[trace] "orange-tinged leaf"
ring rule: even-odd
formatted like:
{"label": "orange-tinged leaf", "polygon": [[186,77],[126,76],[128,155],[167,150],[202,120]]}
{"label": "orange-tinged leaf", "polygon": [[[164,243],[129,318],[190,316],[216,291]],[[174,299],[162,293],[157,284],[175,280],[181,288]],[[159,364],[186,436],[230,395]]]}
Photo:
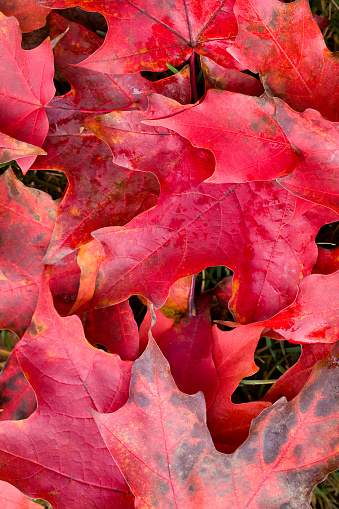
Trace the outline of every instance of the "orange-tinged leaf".
{"label": "orange-tinged leaf", "polygon": [[42,155],[46,154],[43,150],[38,147],[20,141],[12,138],[0,132],[0,164],[1,164],[24,157],[35,155]]}
{"label": "orange-tinged leaf", "polygon": [[15,16],[19,22],[22,32],[30,32],[38,29],[44,26],[46,22],[46,18],[50,11],[51,10],[37,5],[35,0],[0,0],[0,11],[7,16]]}

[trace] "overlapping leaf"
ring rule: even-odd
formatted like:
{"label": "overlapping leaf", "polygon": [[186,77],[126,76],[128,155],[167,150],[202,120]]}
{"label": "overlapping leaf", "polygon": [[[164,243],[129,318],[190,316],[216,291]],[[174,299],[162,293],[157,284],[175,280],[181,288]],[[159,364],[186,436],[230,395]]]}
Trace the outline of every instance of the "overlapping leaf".
{"label": "overlapping leaf", "polygon": [[41,509],[41,505],[29,500],[18,490],[13,486],[3,481],[0,481],[0,502],[2,506],[7,509]]}
{"label": "overlapping leaf", "polygon": [[[231,308],[239,321],[248,322],[265,319],[292,302],[297,292],[297,285],[301,277],[310,274],[317,257],[317,249],[313,239],[321,225],[333,218],[332,212],[324,208],[316,210],[291,221],[295,208],[295,198],[272,181],[237,185],[226,184],[222,185],[204,184],[188,191],[175,194],[164,199],[154,208],[136,217],[124,228],[113,227],[94,232],[94,237],[101,242],[105,250],[106,258],[99,271],[93,306],[103,307],[126,300],[130,295],[137,293],[146,297],[157,307],[161,307],[166,300],[170,286],[179,278],[206,268],[210,265],[226,265],[234,271],[234,292]],[[301,228],[305,231],[303,237],[297,235]]]}
{"label": "overlapping leaf", "polygon": [[263,323],[265,326],[273,329],[284,337],[289,341],[299,343],[332,343],[338,340],[338,328],[339,324],[338,317],[338,303],[339,295],[338,291],[339,271],[328,275],[313,274],[302,280],[300,283],[298,294],[294,302],[288,307],[272,318]]}
{"label": "overlapping leaf", "polygon": [[46,18],[50,11],[49,9],[37,5],[35,0],[0,0],[0,11],[7,16],[15,16],[19,22],[22,32],[30,32],[38,29],[44,26],[46,22]]}
{"label": "overlapping leaf", "polygon": [[286,136],[272,116],[275,106],[265,97],[258,98],[221,90],[209,90],[203,102],[168,118],[149,121],[150,125],[166,127],[178,133],[186,138],[195,146],[211,150],[215,156],[216,164],[215,172],[207,181],[215,183],[256,181],[261,180],[272,180],[290,173],[294,168],[296,161],[296,156]]}
{"label": "overlapping leaf", "polygon": [[234,0],[208,0],[201,4],[200,0],[195,0],[189,3],[177,1],[154,2],[146,4],[140,0],[117,2],[105,2],[101,0],[39,0],[39,5],[54,8],[63,8],[78,6],[86,10],[103,13],[108,23],[109,30],[102,48],[80,64],[88,69],[110,73],[130,73],[144,69],[156,71],[166,70],[166,62],[170,62],[173,66],[178,66],[190,57],[194,51],[200,54],[209,56],[225,67],[238,65],[236,61],[227,53],[226,48],[232,43],[237,32],[237,26],[233,12]]}
{"label": "overlapping leaf", "polygon": [[276,107],[276,118],[298,155],[298,159],[295,169],[292,174],[279,181],[286,189],[303,198],[327,206],[339,212],[339,179],[338,175],[339,161],[339,128],[337,123],[326,120],[317,111],[307,110],[303,113],[297,113],[289,107],[282,101],[275,99]]}
{"label": "overlapping leaf", "polygon": [[308,507],[308,499],[313,486],[339,465],[339,450],[337,440],[332,438],[339,432],[337,390],[339,380],[338,347],[323,361],[317,365],[309,381],[299,396],[289,403],[283,400],[266,410],[254,421],[249,438],[233,455],[225,455],[217,452],[214,448],[207,430],[204,404],[201,395],[189,396],[178,390],[169,372],[169,367],[153,340],[143,356],[135,362],[132,371],[130,398],[124,407],[111,414],[95,414],[95,419],[106,443],[136,497],[136,503],[139,508],[176,507],[184,509],[191,507],[207,508],[213,505],[227,509],[237,508],[286,507]]}
{"label": "overlapping leaf", "polygon": [[0,164],[1,164],[24,157],[40,155],[45,154],[43,150],[38,147],[35,147],[27,143],[22,142],[8,136],[0,132]]}
{"label": "overlapping leaf", "polygon": [[[0,201],[1,205],[0,218],[1,243],[0,250],[0,264],[1,314],[0,327],[13,330],[20,338],[29,325],[37,302],[42,267],[41,264],[53,231],[56,209],[56,205],[50,196],[43,192],[30,188],[25,187],[14,175],[10,169],[0,177]],[[60,297],[60,311],[69,311],[72,297],[75,297],[78,285],[79,269],[74,259],[66,259],[60,273],[60,266],[56,265],[53,269],[53,273],[57,276],[53,283],[53,292]]]}
{"label": "overlapping leaf", "polygon": [[236,0],[234,11],[236,16],[239,28],[235,46],[227,51],[253,72],[259,72],[267,93],[279,97],[285,101],[293,108],[299,111],[303,111],[307,108],[314,108],[327,118],[334,121],[338,121],[338,98],[339,64],[338,58],[328,50],[320,30],[313,18],[308,0],[296,0],[292,2],[285,3],[278,0],[270,0],[263,2],[259,0]]}
{"label": "overlapping leaf", "polygon": [[254,353],[262,331],[263,327],[259,325],[247,325],[228,332],[222,332],[214,325],[213,330],[213,358],[218,373],[219,383],[213,402],[207,413],[207,424],[217,450],[228,453],[232,452],[245,441],[248,435],[252,419],[268,406],[265,402],[253,402],[234,404],[231,399],[233,393],[243,378],[252,375],[257,372],[258,368],[254,361]]}
{"label": "overlapping leaf", "polygon": [[0,420],[17,420],[24,419],[30,416],[36,408],[36,398],[33,389],[26,379],[17,359],[17,351],[15,347],[8,359],[0,375]]}
{"label": "overlapping leaf", "polygon": [[[0,131],[5,134],[24,142],[40,147],[45,139],[48,129],[48,121],[44,107],[53,98],[55,91],[53,83],[53,76],[54,72],[53,57],[50,41],[46,40],[37,48],[27,51],[21,50],[21,32],[17,21],[14,17],[9,18],[0,12],[0,42],[1,46],[0,63]],[[36,156],[29,156],[20,160],[20,166],[24,172],[31,166]]]}
{"label": "overlapping leaf", "polygon": [[0,477],[13,484],[32,498],[42,498],[49,501],[56,509],[68,508],[70,504],[84,507],[89,504],[94,508],[111,508],[113,504],[120,508],[133,508],[133,500],[119,470],[104,445],[91,415],[90,408],[104,412],[113,411],[123,405],[128,396],[131,362],[122,360],[118,357],[93,348],[86,342],[80,320],[76,317],[61,318],[55,311],[46,281],[43,279],[37,307],[30,328],[18,344],[17,351],[18,360],[37,397],[38,407],[30,417],[23,421],[4,421],[0,423]]}

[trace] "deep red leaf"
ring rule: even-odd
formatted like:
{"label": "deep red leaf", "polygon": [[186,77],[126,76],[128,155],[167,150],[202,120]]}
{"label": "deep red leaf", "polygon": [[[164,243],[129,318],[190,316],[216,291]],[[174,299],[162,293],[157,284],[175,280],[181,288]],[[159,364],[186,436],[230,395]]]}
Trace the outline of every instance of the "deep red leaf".
{"label": "deep red leaf", "polygon": [[94,508],[111,508],[113,504],[120,508],[133,508],[133,501],[119,470],[104,445],[91,415],[91,408],[105,412],[114,411],[124,404],[128,396],[131,362],[122,360],[118,357],[93,348],[86,342],[80,320],[76,316],[61,318],[54,309],[51,295],[44,277],[43,279],[38,304],[31,324],[25,335],[18,344],[17,356],[24,373],[37,396],[38,406],[35,412],[25,421],[4,421],[0,423],[0,467],[1,478],[13,484],[30,497],[47,499],[56,509],[67,509],[71,505],[82,507],[89,505]]}
{"label": "deep red leaf", "polygon": [[131,74],[107,74],[99,72],[97,68],[91,70],[80,67],[73,67],[102,46],[103,39],[81,25],[67,20],[53,11],[48,18],[49,29],[52,39],[64,34],[55,47],[54,53],[56,62],[65,77],[70,82],[72,87],[71,91],[64,99],[65,106],[82,110],[89,110],[97,113],[134,106],[143,109],[147,109],[147,96],[151,93],[159,93],[172,98],[183,104],[190,103],[191,99],[191,88],[189,67],[185,66],[180,72],[170,77],[155,82],[151,82],[141,76],[138,72]]}
{"label": "deep red leaf", "polygon": [[313,274],[300,281],[299,292],[294,302],[288,307],[272,318],[262,323],[267,327],[273,329],[284,337],[289,341],[297,343],[333,343],[338,339],[339,295],[338,287],[339,275],[339,271],[328,275]]}
{"label": "deep red leaf", "polygon": [[201,64],[204,74],[205,90],[214,89],[227,90],[231,92],[235,92],[251,96],[260,96],[265,92],[262,83],[257,78],[234,69],[226,69],[207,57],[201,57]]}
{"label": "deep red leaf", "polygon": [[214,183],[241,182],[264,180],[272,180],[290,173],[294,169],[296,162],[296,156],[286,136],[272,116],[274,112],[274,104],[264,96],[260,98],[247,96],[223,90],[208,90],[205,100],[201,103],[170,117],[146,122],[151,125],[164,127],[173,130],[188,139],[194,146],[211,150],[215,156],[216,164],[215,173],[207,180]]}
{"label": "deep red leaf", "polygon": [[[44,107],[54,96],[55,89],[53,83],[53,76],[54,72],[53,57],[50,41],[46,40],[37,48],[27,51],[21,50],[21,33],[18,22],[14,17],[8,18],[0,12],[0,42],[1,46],[0,61],[0,131],[18,140],[40,147],[45,139],[48,129],[48,122]],[[27,171],[37,156],[28,156],[19,160],[22,171]]]}
{"label": "deep red leaf", "polygon": [[253,424],[249,438],[233,455],[223,455],[214,449],[206,427],[204,403],[200,394],[191,396],[181,393],[177,388],[169,372],[169,366],[152,340],[145,353],[133,365],[129,400],[124,407],[111,414],[95,414],[95,419],[106,443],[136,497],[136,506],[141,509],[152,509],[157,507],[185,509],[191,507],[208,508],[212,505],[227,509],[240,508],[297,507],[306,509],[311,491],[314,485],[339,466],[339,446],[335,437],[338,432],[338,412],[337,389],[339,382],[338,347],[323,361],[317,365],[309,381],[301,393],[291,403],[281,400],[270,408],[263,411]]}
{"label": "deep red leaf", "polygon": [[263,327],[259,325],[249,325],[237,328],[228,332],[223,332],[214,325],[213,330],[213,358],[218,373],[219,383],[212,406],[207,411],[207,424],[216,448],[222,452],[230,453],[243,443],[248,435],[252,419],[258,416],[261,411],[269,405],[263,402],[253,402],[234,404],[231,399],[232,394],[238,386],[240,381],[245,377],[251,376],[259,370],[254,361],[254,352],[257,346]]}
{"label": "deep red leaf", "polygon": [[215,365],[212,356],[212,344],[213,342],[210,309],[212,295],[206,295],[200,297],[196,304],[196,316],[191,317],[184,315],[178,323],[174,325],[169,331],[162,335],[158,343],[160,348],[170,365],[172,374],[176,384],[181,391],[190,394],[194,394],[199,391],[203,392],[208,409],[214,398],[219,382]]}
{"label": "deep red leaf", "polygon": [[326,249],[318,245],[318,256],[317,261],[311,273],[322,274],[330,274],[338,270],[339,270],[339,248],[337,247],[333,249]]}
{"label": "deep red leaf", "polygon": [[211,176],[214,168],[214,158],[210,151],[193,147],[189,141],[177,134],[165,128],[146,125],[145,121],[150,119],[174,115],[179,111],[190,109],[191,105],[183,106],[174,101],[154,93],[149,98],[149,106],[147,112],[130,111],[116,112],[92,118],[86,122],[86,128],[106,142],[111,148],[115,163],[134,170],[151,171],[157,176],[161,186],[162,195],[175,193],[196,186]]}
{"label": "deep red leaf", "polygon": [[310,108],[317,109],[325,117],[334,121],[338,120],[339,60],[327,48],[321,32],[312,14],[308,0],[296,0],[292,2],[285,3],[278,0],[268,0],[264,2],[260,0],[237,0],[234,9],[239,28],[235,46],[227,51],[253,72],[259,72],[267,93],[279,97],[285,101],[293,108],[300,111]]}
{"label": "deep red leaf", "polygon": [[105,346],[111,352],[119,355],[121,359],[133,361],[138,357],[139,347],[139,336],[137,324],[134,319],[132,310],[127,300],[116,305],[100,309],[94,310],[86,314],[85,330],[85,334],[88,341],[93,345],[98,344]]}
{"label": "deep red leaf", "polygon": [[226,67],[240,66],[226,51],[227,47],[232,43],[237,32],[237,26],[233,12],[234,0],[206,0],[203,4],[197,0],[185,3],[177,1],[154,2],[147,4],[140,0],[116,2],[105,2],[101,0],[93,0],[89,4],[88,0],[39,0],[39,5],[54,8],[64,8],[78,6],[91,11],[103,13],[108,23],[109,30],[102,48],[80,65],[92,70],[110,73],[130,73],[141,70],[163,71],[167,70],[166,62],[170,62],[174,66],[180,65],[191,56],[193,50],[202,55],[206,55]]}
{"label": "deep red leaf", "polygon": [[82,124],[89,115],[75,109],[68,109],[64,102],[66,96],[55,98],[51,103],[51,107],[48,111],[50,123],[50,131],[43,146],[48,153],[47,157],[37,159],[33,168],[38,169],[52,169],[62,171],[67,175],[69,185],[61,203],[58,208],[57,222],[53,234],[44,262],[53,263],[61,259],[72,251],[92,240],[91,232],[99,227],[126,223],[136,214],[148,193],[158,194],[158,184],[154,176],[149,173],[138,173],[129,171],[114,164],[109,148],[99,139],[87,131],[80,132]]}
{"label": "deep red leaf", "polygon": [[8,358],[4,367],[0,375],[0,420],[19,420],[28,418],[33,413],[36,408],[36,400],[35,393],[25,377],[17,358],[17,348],[16,346]]}

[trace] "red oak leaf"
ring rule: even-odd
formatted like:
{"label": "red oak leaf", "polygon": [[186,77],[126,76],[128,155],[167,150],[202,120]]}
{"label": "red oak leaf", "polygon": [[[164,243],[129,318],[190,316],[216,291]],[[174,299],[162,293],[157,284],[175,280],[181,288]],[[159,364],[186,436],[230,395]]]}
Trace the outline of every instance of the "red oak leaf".
{"label": "red oak leaf", "polygon": [[[0,42],[1,46],[0,63],[0,131],[18,140],[40,147],[45,139],[48,129],[48,122],[44,107],[54,97],[55,89],[53,83],[53,76],[54,72],[53,57],[50,41],[46,40],[37,48],[27,51],[21,49],[21,32],[16,18],[8,18],[0,12]],[[37,156],[28,156],[20,160],[20,167],[24,172],[28,170]]]}
{"label": "red oak leaf", "polygon": [[338,175],[339,163],[339,124],[324,119],[317,111],[307,110],[303,113],[296,112],[279,99],[275,99],[276,107],[276,118],[296,152],[298,156],[296,167],[291,175],[279,180],[280,184],[293,193],[307,200],[312,201],[339,211],[339,179]]}
{"label": "red oak leaf", "polygon": [[42,27],[46,24],[46,17],[50,11],[49,9],[37,5],[35,0],[0,0],[0,11],[7,16],[15,16],[19,22],[22,32],[30,32],[38,29]]}
{"label": "red oak leaf", "polygon": [[201,66],[204,74],[205,90],[211,89],[216,89],[225,90],[251,96],[261,96],[264,92],[263,84],[256,78],[248,74],[246,74],[235,69],[226,69],[207,57],[201,57]]}
{"label": "red oak leaf", "polygon": [[317,109],[325,117],[334,121],[338,120],[338,105],[339,62],[336,56],[328,50],[319,27],[313,17],[308,0],[297,0],[293,2],[285,3],[278,0],[268,0],[264,2],[260,0],[237,0],[234,9],[239,28],[235,46],[227,51],[253,72],[259,72],[267,93],[279,97],[285,101],[293,108],[300,111],[310,108]]}
{"label": "red oak leaf", "polygon": [[[121,302],[136,293],[145,296],[158,308],[164,305],[171,285],[178,279],[188,274],[197,273],[208,266],[226,265],[234,271],[232,310],[239,321],[250,322],[268,318],[292,302],[296,295],[300,278],[310,273],[316,261],[317,251],[314,238],[321,225],[334,219],[333,213],[325,208],[313,210],[291,222],[295,209],[295,197],[271,181],[246,184],[234,185],[226,184],[222,185],[206,184],[162,199],[156,207],[139,215],[123,228],[113,227],[96,231],[93,235],[104,246],[106,258],[99,270],[96,291],[92,305],[96,307],[103,307]],[[299,235],[301,228],[305,235]]]}
{"label": "red oak leaf", "polygon": [[179,509],[191,507],[208,508],[212,505],[229,509],[281,507],[308,507],[308,500],[313,486],[339,465],[339,445],[332,435],[339,433],[337,390],[339,379],[338,355],[339,346],[323,361],[316,366],[306,386],[291,403],[282,400],[262,412],[252,425],[250,435],[246,442],[231,455],[225,455],[215,450],[206,426],[205,407],[201,393],[190,397],[178,390],[169,372],[169,367],[153,340],[142,357],[135,361],[132,371],[130,397],[125,406],[114,413],[102,415],[95,412],[95,419],[106,444],[136,497],[136,506],[141,509],[169,508],[175,506]]}
{"label": "red oak leaf", "polygon": [[212,404],[219,382],[215,365],[212,356],[212,343],[213,341],[211,324],[210,309],[212,295],[202,295],[196,303],[196,316],[191,317],[184,315],[178,323],[174,325],[170,330],[162,335],[158,343],[161,350],[171,366],[171,371],[176,384],[181,391],[191,395],[201,390],[205,397],[207,408]]}
{"label": "red oak leaf", "polygon": [[46,153],[41,149],[30,144],[19,141],[4,134],[0,132],[0,164],[1,164],[24,157],[40,155],[45,155]]}
{"label": "red oak leaf", "polygon": [[97,344],[105,346],[111,352],[119,355],[121,359],[134,361],[139,356],[139,339],[138,326],[134,319],[133,312],[127,300],[118,304],[104,308],[93,310],[86,315],[85,328],[85,334],[88,341],[93,345]]}
{"label": "red oak leaf", "polygon": [[53,11],[48,18],[49,31],[52,39],[62,36],[55,48],[54,53],[56,62],[65,77],[72,84],[71,92],[64,97],[64,105],[81,110],[89,110],[97,113],[134,106],[143,109],[147,108],[147,96],[152,93],[158,93],[172,98],[183,104],[190,103],[191,99],[191,90],[189,66],[185,66],[181,71],[170,77],[155,82],[151,82],[144,78],[139,73],[125,74],[107,74],[100,72],[96,69],[92,70],[73,66],[96,51],[103,44],[103,39],[81,25],[67,20]]}
{"label": "red oak leaf", "polygon": [[[100,49],[79,65],[92,70],[114,74],[119,73],[130,73],[141,70],[161,71],[166,70],[166,62],[170,62],[174,67],[181,64],[196,52],[202,55],[209,56],[222,65],[228,67],[240,66],[226,51],[227,47],[232,43],[237,32],[237,27],[233,11],[234,0],[207,0],[202,4],[197,0],[189,2],[154,2],[148,5],[140,0],[117,2],[105,2],[101,0],[93,0],[89,4],[88,0],[40,0],[39,5],[54,8],[63,8],[78,6],[91,11],[103,13],[108,23],[109,30],[103,45]],[[137,29],[142,26],[142,30]]]}
{"label": "red oak leaf", "polygon": [[282,397],[286,397],[288,401],[292,400],[302,389],[310,376],[315,364],[320,360],[324,359],[330,352],[334,345],[330,343],[317,343],[315,344],[306,344],[302,345],[302,351],[299,360],[284,373],[279,378],[266,393],[262,401],[269,401],[273,403]]}
{"label": "red oak leaf", "polygon": [[[2,297],[0,312],[0,328],[12,329],[20,338],[29,325],[37,302],[42,267],[41,264],[53,231],[56,209],[56,205],[49,195],[41,191],[25,187],[14,175],[10,169],[0,177],[0,202],[1,206],[0,221],[1,242],[0,249],[0,285]],[[61,266],[56,265],[53,269],[53,291],[59,304],[58,309],[68,312],[70,308],[69,304],[75,296],[78,287],[79,275],[79,270],[74,257],[65,260]]]}
{"label": "red oak leaf", "polygon": [[269,405],[263,402],[253,402],[234,404],[231,399],[233,393],[243,378],[253,375],[259,369],[254,361],[254,352],[263,329],[262,325],[247,325],[228,332],[220,331],[215,324],[213,328],[213,358],[218,373],[219,383],[213,402],[207,413],[207,424],[216,448],[222,452],[228,453],[232,452],[245,441],[248,435],[252,419],[258,416],[261,411]]}
{"label": "red oak leaf", "polygon": [[110,508],[115,505],[120,508],[133,508],[133,500],[118,468],[105,447],[91,415],[91,408],[105,412],[114,411],[124,404],[128,396],[131,362],[122,360],[118,357],[93,348],[86,342],[80,320],[76,316],[61,318],[54,309],[52,299],[45,278],[43,278],[37,307],[30,327],[17,346],[17,356],[23,372],[34,390],[38,403],[36,411],[25,421],[0,421],[0,466],[1,478],[13,484],[32,498],[42,498],[48,501],[57,509],[67,508],[71,505],[82,507],[89,505],[94,508]]}
{"label": "red oak leaf", "polygon": [[339,303],[338,280],[339,282],[339,271],[328,275],[312,274],[300,281],[299,290],[294,302],[289,306],[270,319],[263,322],[264,326],[272,329],[277,332],[289,341],[296,343],[333,343],[338,339]]}
{"label": "red oak leaf", "polygon": [[201,103],[168,118],[146,121],[150,125],[166,127],[178,133],[188,139],[194,146],[208,149],[212,151],[215,157],[216,165],[215,171],[208,181],[213,183],[240,182],[277,179],[277,177],[289,174],[295,168],[296,156],[286,136],[272,116],[274,112],[274,105],[265,96],[258,98],[221,90],[208,90],[205,100]]}
{"label": "red oak leaf", "polygon": [[3,481],[0,481],[0,503],[3,508],[8,509],[41,509],[41,505],[34,502],[28,499],[18,490],[13,486]]}
{"label": "red oak leaf", "polygon": [[214,166],[214,157],[208,150],[194,148],[189,141],[177,134],[165,128],[146,125],[145,120],[173,115],[182,110],[191,108],[191,104],[183,106],[176,102],[154,93],[149,98],[149,106],[146,112],[131,111],[115,112],[105,115],[94,117],[88,120],[84,126],[110,146],[116,164],[135,170],[144,171],[152,171],[157,177],[160,183],[162,195],[170,194],[196,186],[212,175]]}
{"label": "red oak leaf", "polygon": [[51,104],[52,108],[48,109],[50,124],[50,131],[43,146],[48,153],[48,157],[39,157],[32,168],[37,169],[52,169],[62,171],[68,176],[69,185],[61,203],[58,208],[57,220],[44,262],[50,264],[56,262],[79,247],[93,240],[90,232],[104,226],[124,224],[136,215],[148,193],[158,194],[158,184],[154,176],[149,173],[138,173],[129,171],[114,164],[109,148],[99,139],[87,131],[80,131],[82,125],[89,115],[75,109],[64,108],[64,96],[54,98]]}
{"label": "red oak leaf", "polygon": [[33,413],[36,408],[36,400],[35,393],[25,377],[17,358],[17,345],[8,358],[4,367],[0,375],[0,420],[19,420],[27,418]]}

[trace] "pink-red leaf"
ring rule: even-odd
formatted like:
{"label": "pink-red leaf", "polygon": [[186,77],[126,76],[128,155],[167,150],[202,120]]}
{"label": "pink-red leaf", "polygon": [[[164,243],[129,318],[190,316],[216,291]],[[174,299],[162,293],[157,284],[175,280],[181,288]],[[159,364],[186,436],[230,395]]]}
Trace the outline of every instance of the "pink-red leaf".
{"label": "pink-red leaf", "polygon": [[304,199],[312,201],[339,211],[339,125],[323,118],[318,111],[307,110],[303,113],[297,113],[280,100],[275,98],[276,108],[276,119],[284,131],[291,144],[297,152],[298,158],[295,169],[292,174],[279,181],[285,188]]}
{"label": "pink-red leaf", "polygon": [[139,347],[139,336],[137,324],[134,319],[132,310],[127,300],[118,304],[101,309],[93,310],[86,315],[85,330],[85,334],[88,341],[93,345],[97,344],[105,346],[111,353],[118,354],[122,359],[133,361],[138,357]]}
{"label": "pink-red leaf", "polygon": [[[8,18],[0,12],[0,42],[1,46],[0,61],[0,131],[18,140],[40,147],[45,139],[48,129],[48,122],[44,107],[54,96],[55,89],[53,83],[54,68],[52,51],[50,41],[46,40],[37,48],[27,51],[21,49],[21,32],[16,18]],[[37,156],[29,156],[20,160],[20,166],[23,171],[27,171]]]}
{"label": "pink-red leaf", "polygon": [[30,500],[18,490],[13,486],[3,481],[0,481],[0,502],[1,506],[5,509],[41,509],[41,505],[34,502]]}
{"label": "pink-red leaf", "polygon": [[[2,297],[0,311],[0,328],[12,329],[20,338],[29,325],[36,306],[42,268],[41,264],[51,237],[55,219],[56,205],[49,195],[33,188],[27,188],[16,178],[11,170],[7,170],[0,178],[0,228],[1,234],[0,257],[0,285]],[[74,258],[67,258],[61,266],[57,264],[53,269],[53,291],[57,297],[59,310],[68,312],[70,308],[69,304],[75,296],[78,287],[79,269]]]}
{"label": "pink-red leaf", "polygon": [[210,313],[211,295],[206,295],[200,297],[196,304],[196,316],[191,317],[184,315],[179,322],[172,327],[169,331],[163,334],[158,344],[162,352],[170,364],[172,375],[179,389],[188,394],[194,394],[199,391],[203,391],[207,407],[210,407],[215,395],[219,382],[215,365],[212,356],[212,327]]}
{"label": "pink-red leaf", "polygon": [[[115,227],[99,230],[92,235],[103,244],[106,257],[99,271],[93,306],[102,307],[123,301],[135,293],[143,295],[159,308],[165,303],[169,289],[176,280],[186,275],[199,272],[209,266],[225,265],[234,271],[232,309],[239,321],[248,322],[269,318],[294,300],[300,278],[310,273],[316,261],[317,251],[314,238],[321,225],[336,218],[336,214],[324,208],[311,210],[296,220],[291,221],[296,205],[295,197],[273,182],[258,182],[249,184],[229,185],[205,184],[187,191],[171,195],[160,201],[156,207],[136,217],[124,228]],[[302,229],[304,236],[298,235]]]}
{"label": "pink-red leaf", "polygon": [[25,421],[4,421],[0,423],[0,466],[1,478],[13,484],[32,498],[42,498],[48,501],[57,509],[65,509],[72,505],[80,507],[107,508],[114,506],[129,509],[133,507],[133,501],[119,470],[104,445],[91,415],[91,408],[104,412],[113,411],[123,405],[127,398],[131,363],[92,347],[86,342],[80,320],[77,316],[62,318],[56,313],[46,281],[43,279],[37,307],[29,329],[19,343],[17,349],[18,360],[37,397],[38,405],[36,411]]}

